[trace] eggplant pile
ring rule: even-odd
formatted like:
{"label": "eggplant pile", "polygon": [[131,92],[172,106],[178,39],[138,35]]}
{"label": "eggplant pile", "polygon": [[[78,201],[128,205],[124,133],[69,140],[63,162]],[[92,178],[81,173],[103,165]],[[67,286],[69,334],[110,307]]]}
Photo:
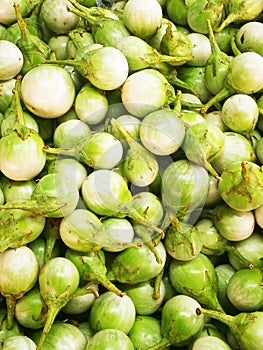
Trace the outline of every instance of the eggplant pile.
{"label": "eggplant pile", "polygon": [[7,1],[0,1],[0,350],[170,350],[174,349],[263,350],[263,23],[263,0],[21,0]]}

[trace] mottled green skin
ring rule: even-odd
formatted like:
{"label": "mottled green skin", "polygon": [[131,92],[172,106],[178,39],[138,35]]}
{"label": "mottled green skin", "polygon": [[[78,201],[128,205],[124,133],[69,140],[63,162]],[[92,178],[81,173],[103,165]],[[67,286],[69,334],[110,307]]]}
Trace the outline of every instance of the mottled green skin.
{"label": "mottled green skin", "polygon": [[202,102],[202,103],[206,103],[213,95],[211,93],[208,89],[205,82],[205,66],[190,66],[184,65],[178,69],[178,78],[188,85],[193,89],[196,91],[197,95]]}
{"label": "mottled green skin", "polygon": [[259,53],[261,55],[263,55],[263,23],[255,21],[251,21],[253,22],[248,22],[241,26],[238,30],[236,34],[236,43],[238,47],[241,52],[252,51]]}
{"label": "mottled green skin", "polygon": [[32,329],[38,329],[43,328],[46,318],[47,308],[40,293],[38,288],[36,287],[30,290],[30,291],[17,301],[15,311],[15,316],[18,322],[23,326]]}
{"label": "mottled green skin", "polygon": [[[63,322],[57,322],[53,324],[43,344],[41,349],[44,350],[56,349],[61,349],[65,348],[68,350],[85,350],[86,345],[87,341],[85,336],[79,328],[75,325],[69,323]],[[38,344],[40,338],[41,332],[40,330],[32,335],[32,339]]]}
{"label": "mottled green skin", "polygon": [[166,167],[162,177],[162,183],[161,187],[163,204],[166,210],[170,213],[177,216],[179,218],[188,215],[195,208],[200,205],[205,201],[209,188],[209,177],[207,171],[201,166],[190,163],[186,158],[172,163]]}
{"label": "mottled green skin", "polygon": [[213,350],[215,349],[220,350],[231,350],[230,346],[223,340],[215,336],[211,336],[210,333],[208,336],[204,337],[198,338],[193,344],[192,350],[202,350],[200,349]]}
{"label": "mottled green skin", "polygon": [[225,136],[223,132],[216,126],[207,122],[204,122],[199,124],[195,124],[189,127],[186,131],[183,147],[184,150],[188,159],[196,163],[205,167],[214,175],[212,169],[211,171],[210,163],[218,157],[219,157],[222,152],[225,142]]}
{"label": "mottled green skin", "polygon": [[202,330],[204,326],[204,319],[203,315],[197,315],[196,310],[199,304],[196,300],[188,296],[184,295],[177,295],[168,300],[164,305],[162,311],[161,324],[161,328],[162,334],[165,338],[169,340],[172,345],[179,347],[190,344],[198,335]]}
{"label": "mottled green skin", "polygon": [[238,313],[238,311],[233,305],[230,301],[227,296],[227,286],[230,279],[236,271],[230,263],[223,263],[225,264],[220,264],[215,267],[215,271],[217,276],[218,286],[218,299],[220,303],[223,307],[229,314],[234,315]]}
{"label": "mottled green skin", "polygon": [[[255,231],[251,236],[244,240],[239,241],[235,243],[235,246],[238,251],[247,259],[252,262],[255,267],[263,267],[263,238],[261,232]],[[246,266],[239,258],[235,256],[231,253],[228,254],[228,255],[231,265],[237,270],[242,269],[240,268],[245,268]]]}
{"label": "mottled green skin", "polygon": [[141,282],[146,281],[157,276],[162,270],[165,264],[166,260],[166,251],[161,241],[156,247],[163,263],[157,263],[156,258],[152,252],[147,246],[143,244],[141,248],[132,247],[126,249],[118,254],[114,259],[110,268],[109,273],[109,277],[123,283],[135,284]]}
{"label": "mottled green skin", "polygon": [[128,350],[134,350],[134,347],[131,341],[128,336],[124,333],[118,330],[114,329],[106,329],[96,333],[93,337],[91,337],[87,345],[85,350],[105,350],[105,346],[107,345],[107,350],[113,350],[117,349]]}
{"label": "mottled green skin", "polygon": [[232,89],[237,92],[250,95],[255,93],[261,90],[263,86],[263,57],[255,52],[244,52],[239,55],[234,57],[231,61],[229,65],[229,73],[226,79],[226,83],[229,89]]}
{"label": "mottled green skin", "polygon": [[251,162],[235,162],[228,166],[223,172],[221,176],[220,180],[218,184],[218,189],[221,196],[226,203],[232,208],[236,210],[245,211],[249,211],[254,209],[260,206],[263,202],[263,174],[262,170],[258,164]]}
{"label": "mottled green skin", "polygon": [[135,348],[138,348],[142,350],[147,350],[151,346],[158,344],[162,338],[161,332],[160,321],[156,318],[152,316],[141,316],[137,315],[133,327],[129,333],[129,337],[133,344]]}
{"label": "mottled green skin", "polygon": [[[20,181],[29,180],[39,175],[39,173],[43,170],[46,160],[46,155],[43,149],[44,143],[42,139],[36,131],[23,126],[9,132],[8,134],[1,138],[0,142],[1,170],[4,175],[13,180]],[[24,161],[24,159],[30,159],[30,164]]]}
{"label": "mottled green skin", "polygon": [[189,6],[196,0],[167,0],[166,3],[166,10],[169,17],[175,24],[183,25],[187,25],[187,13]]}
{"label": "mottled green skin", "polygon": [[41,295],[48,306],[54,308],[54,304],[58,309],[64,306],[72,295],[76,292],[77,288],[78,288],[80,279],[78,271],[74,264],[69,260],[63,257],[55,257],[45,264],[40,271],[39,276],[39,286]]}
{"label": "mottled green skin", "polygon": [[227,295],[229,299],[236,308],[240,311],[248,312],[261,310],[263,306],[263,298],[262,277],[262,273],[260,269],[256,268],[250,269],[246,268],[235,272],[229,281],[227,288]]}
{"label": "mottled green skin", "polygon": [[214,226],[212,220],[208,219],[201,219],[201,220],[197,222],[196,227],[199,234],[199,238],[202,243],[202,253],[208,255],[221,255],[225,252],[225,248],[227,244],[227,240],[220,234]]}
{"label": "mottled green skin", "polygon": [[[187,56],[191,56],[192,54],[192,44],[190,39],[187,35],[182,32],[173,29],[171,24],[168,24],[166,31],[166,32],[163,37],[160,45],[161,47],[161,51],[166,54],[172,56],[182,57]],[[186,60],[181,59],[183,60],[177,65],[181,65],[187,62],[186,61]]]}
{"label": "mottled green skin", "polygon": [[165,286],[162,280],[159,287],[159,293],[158,297],[153,296],[155,292],[154,289],[154,280],[150,280],[133,285],[128,284],[124,285],[123,289],[126,293],[132,300],[135,306],[137,316],[138,315],[151,315],[158,311],[164,300],[165,294],[166,293]]}
{"label": "mottled green skin", "polygon": [[208,306],[209,308],[222,311],[222,308],[218,301],[217,296],[217,279],[213,264],[207,256],[201,253],[196,257],[197,258],[187,261],[182,261],[172,260],[169,267],[169,275],[173,286],[178,292],[189,296],[197,300],[200,304]]}
{"label": "mottled green skin", "polygon": [[256,155],[251,142],[244,136],[236,132],[226,131],[224,133],[225,137],[225,141],[223,149],[221,153],[212,163],[213,168],[220,174],[225,169],[231,164],[237,161],[242,161],[242,160],[254,162],[256,161]]}
{"label": "mottled green skin", "polygon": [[199,233],[194,226],[179,221],[175,225],[171,225],[166,232],[164,242],[166,249],[169,255],[175,259],[184,261],[191,260],[198,256],[201,251],[202,247],[202,243]]}
{"label": "mottled green skin", "polygon": [[103,293],[96,299],[92,305],[89,316],[89,322],[92,328],[97,332],[104,329],[116,329],[121,331],[126,334],[128,334],[132,327],[134,323],[136,315],[136,312],[134,304],[131,298],[127,295],[120,297],[110,291],[106,291],[108,292]]}
{"label": "mottled green skin", "polygon": [[224,11],[223,10],[224,6],[223,1],[214,1],[201,0],[192,2],[190,5],[187,12],[187,22],[193,32],[196,32],[204,34],[208,34],[208,28],[206,20],[209,19],[211,23],[212,28],[216,28],[221,22]]}
{"label": "mottled green skin", "polygon": [[111,46],[116,47],[119,42],[123,39],[131,35],[127,28],[125,26],[122,21],[117,20],[109,18],[99,20],[97,24],[92,27],[92,31],[94,36],[95,42],[101,44],[105,46]]}
{"label": "mottled green skin", "polygon": [[226,99],[222,107],[222,120],[224,123],[230,130],[246,136],[255,129],[258,120],[259,112],[257,104],[255,100],[251,96],[244,94],[235,94]]}
{"label": "mottled green skin", "polygon": [[16,248],[22,246],[31,242],[37,239],[40,235],[44,228],[46,220],[43,216],[39,215],[35,215],[29,212],[18,209],[13,209],[9,210],[4,210],[0,212],[0,252],[4,252],[7,248]]}

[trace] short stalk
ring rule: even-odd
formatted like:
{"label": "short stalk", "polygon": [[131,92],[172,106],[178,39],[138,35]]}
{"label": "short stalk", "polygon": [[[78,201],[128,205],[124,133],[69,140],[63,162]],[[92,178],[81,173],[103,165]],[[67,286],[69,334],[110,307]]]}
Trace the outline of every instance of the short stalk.
{"label": "short stalk", "polygon": [[60,311],[67,303],[69,299],[69,294],[70,286],[68,286],[65,290],[60,296],[55,298],[51,297],[51,299],[47,306],[48,306],[47,315],[47,316],[44,327],[42,331],[38,345],[36,350],[42,350],[43,345],[46,338],[56,318],[56,317]]}
{"label": "short stalk", "polygon": [[80,60],[70,59],[72,60],[65,60],[49,59],[51,60],[46,60],[42,63],[46,64],[50,64],[59,65],[67,66],[67,65],[72,67],[76,69],[81,69],[83,64],[84,63]]}
{"label": "short stalk", "polygon": [[126,294],[126,293],[122,291],[118,288],[105,276],[98,276],[97,279],[98,282],[108,290],[112,292],[121,297],[125,296]]}
{"label": "short stalk", "polygon": [[153,298],[154,300],[158,300],[160,297],[160,288],[164,272],[164,269],[162,269],[162,270],[156,277],[154,281],[154,285]]}
{"label": "short stalk", "polygon": [[249,176],[248,167],[248,163],[243,161],[241,164],[241,173],[243,181],[248,181],[248,174]]}
{"label": "short stalk", "polygon": [[164,350],[168,348],[168,347],[172,345],[170,341],[168,339],[164,338],[159,342],[159,343],[155,345],[150,347],[150,348],[147,349],[150,350]]}
{"label": "short stalk", "polygon": [[143,232],[140,232],[139,236],[140,236],[145,244],[152,252],[155,256],[157,263],[161,264],[162,262],[162,261],[158,252],[156,248],[156,244],[157,245],[155,240],[156,239],[152,240],[150,235],[147,231],[147,228],[146,230],[143,234]]}
{"label": "short stalk", "polygon": [[7,314],[7,328],[8,330],[12,329],[14,321],[15,309],[16,304],[16,300],[12,295],[8,295],[9,296],[6,296]]}
{"label": "short stalk", "polygon": [[82,18],[87,20],[89,24],[93,25],[97,25],[100,20],[104,20],[105,19],[110,18],[118,20],[118,16],[114,12],[109,9],[104,8],[96,6],[88,8],[78,3],[77,1],[73,0],[69,0],[69,1],[74,7],[69,6],[67,7],[68,11],[73,13],[77,15]]}
{"label": "short stalk", "polygon": [[235,36],[233,35],[230,40],[230,42],[231,48],[235,56],[237,56],[241,54],[241,52],[238,48],[236,44]]}
{"label": "short stalk", "polygon": [[40,339],[37,346],[37,350],[42,350],[44,343],[45,340],[54,322],[57,315],[60,310],[61,309],[57,308],[51,307],[53,308],[48,308],[47,316],[44,328],[42,331]]}
{"label": "short stalk", "polygon": [[77,291],[72,295],[72,299],[73,298],[86,295],[89,294],[93,294],[96,298],[99,297],[99,293],[98,293],[97,289],[93,288],[90,288],[90,282],[88,282],[87,285],[84,286],[77,289]]}
{"label": "short stalk", "polygon": [[191,56],[174,56],[164,55],[160,55],[159,58],[159,62],[165,62],[173,64],[178,63],[180,63],[178,64],[188,61],[190,61],[194,58]]}
{"label": "short stalk", "polygon": [[15,87],[13,90],[15,104],[16,116],[14,128],[18,126],[24,126],[25,124],[24,113],[21,105],[19,92],[20,93],[21,80],[20,78],[16,80]]}
{"label": "short stalk", "polygon": [[79,158],[79,153],[78,155],[75,149],[76,148],[54,148],[47,145],[45,145],[44,150],[45,152],[56,155],[63,155],[76,158]]}
{"label": "short stalk", "polygon": [[[97,20],[97,19],[86,12],[83,11],[73,7],[68,6],[67,8],[69,12],[76,14],[78,16],[87,20],[89,24],[94,25],[96,24]],[[87,8],[86,9],[87,11]]]}
{"label": "short stalk", "polygon": [[210,298],[209,303],[209,308],[210,306],[213,310],[223,313],[225,313],[224,309],[222,307],[219,302],[217,298],[217,296],[216,294],[214,298]]}
{"label": "short stalk", "polygon": [[218,33],[219,32],[220,32],[230,24],[234,22],[237,18],[238,17],[236,13],[230,13],[225,19],[225,20],[221,22],[220,26],[215,29],[214,31]]}
{"label": "short stalk", "polygon": [[59,231],[60,219],[53,218],[49,218],[48,220],[47,218],[46,226],[43,233],[45,237],[46,241],[45,253],[44,258],[45,263],[49,261],[51,259],[54,248],[57,241],[60,237]]}
{"label": "short stalk", "polygon": [[217,179],[219,179],[219,175],[213,167],[207,160],[204,165],[205,165],[205,167],[209,173]]}
{"label": "short stalk", "polygon": [[225,99],[231,95],[233,91],[226,87],[225,87],[221,90],[215,95],[207,102],[204,104],[200,111],[202,113],[200,114],[205,114],[209,108],[221,101]]}
{"label": "short stalk", "polygon": [[[43,206],[43,203],[40,203],[36,200],[31,199],[30,201],[23,201],[23,200],[11,202],[7,202],[6,204],[0,205],[0,210],[20,209],[22,210],[31,212],[36,215],[42,215],[47,217],[50,215],[52,216],[53,213],[64,208],[67,204],[67,203],[53,205],[49,208],[48,209]],[[50,204],[46,199],[45,204],[46,205]]]}
{"label": "short stalk", "polygon": [[69,0],[70,3],[76,7],[74,8],[81,10],[79,11],[83,11],[84,14],[88,13],[86,14],[92,13],[90,14],[94,15],[101,16],[99,15],[105,16],[109,15],[107,16],[113,15],[113,12],[110,10],[100,7],[97,6],[95,7],[88,8],[82,5],[78,2],[75,0]]}
{"label": "short stalk", "polygon": [[228,315],[222,312],[213,310],[206,309],[201,307],[196,309],[196,314],[199,315],[203,314],[204,315],[210,317],[223,323],[227,325],[228,326],[232,326],[234,323],[234,316]]}
{"label": "short stalk", "polygon": [[[16,15],[17,23],[20,29],[21,34],[21,38],[18,40],[17,44],[22,52],[24,59],[23,66],[20,73],[23,75],[35,66],[46,60],[44,59],[50,58],[51,51],[48,45],[41,39],[36,35],[31,34],[26,24],[26,23],[21,14],[19,4],[14,3],[14,7]],[[37,12],[39,12],[41,4],[37,4]],[[38,30],[38,28],[35,29]]]}
{"label": "short stalk", "polygon": [[130,148],[137,144],[137,142],[133,137],[123,126],[119,124],[117,120],[113,118],[111,118],[109,122],[114,128],[118,129],[118,131],[122,134],[125,139],[125,140],[128,144]]}
{"label": "short stalk", "polygon": [[164,237],[164,233],[163,229],[160,228],[154,224],[150,221],[144,218],[144,217],[134,210],[132,211],[128,211],[127,209],[126,214],[126,215],[137,222],[142,224],[150,228],[154,231],[158,233],[159,233],[162,238]]}
{"label": "short stalk", "polygon": [[175,219],[177,218],[173,215],[169,213],[166,213],[166,214],[163,220],[161,227],[164,232],[172,223],[174,219]]}
{"label": "short stalk", "polygon": [[[196,96],[198,97],[199,95],[197,91],[192,87],[177,77],[177,72],[173,70],[171,73],[165,74],[164,74],[166,79],[167,79],[170,84],[175,85],[181,88],[191,92],[192,93]],[[197,107],[201,107],[199,104]],[[191,105],[192,107],[192,104]]]}
{"label": "short stalk", "polygon": [[152,239],[152,242],[154,246],[155,248],[159,243],[165,236],[165,234],[163,231],[162,235],[160,234],[155,237]]}
{"label": "short stalk", "polygon": [[180,116],[182,107],[182,91],[180,90],[178,90],[176,95],[176,99],[174,104],[173,111],[179,116]]}
{"label": "short stalk", "polygon": [[25,39],[30,40],[30,35],[31,35],[23,18],[21,14],[19,4],[18,4],[14,2],[13,6],[14,6],[15,11],[16,15],[16,19],[19,26],[20,30],[22,34]]}
{"label": "short stalk", "polygon": [[31,211],[35,213],[39,213],[38,209],[38,205],[36,201],[32,201],[28,202],[21,200],[13,202],[8,202],[2,205],[0,205],[0,211],[2,210],[19,209],[27,211]]}

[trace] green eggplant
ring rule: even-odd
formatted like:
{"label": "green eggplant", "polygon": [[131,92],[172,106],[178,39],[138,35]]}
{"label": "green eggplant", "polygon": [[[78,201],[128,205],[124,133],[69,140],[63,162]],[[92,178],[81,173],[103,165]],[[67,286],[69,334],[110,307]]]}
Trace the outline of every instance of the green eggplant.
{"label": "green eggplant", "polygon": [[205,254],[200,253],[196,258],[188,261],[179,261],[174,259],[170,262],[169,269],[169,274],[172,285],[176,289],[178,293],[184,294],[196,299],[200,304],[204,305],[208,305],[210,308],[224,312],[224,311],[218,300],[217,295],[217,278],[214,266],[209,258]]}

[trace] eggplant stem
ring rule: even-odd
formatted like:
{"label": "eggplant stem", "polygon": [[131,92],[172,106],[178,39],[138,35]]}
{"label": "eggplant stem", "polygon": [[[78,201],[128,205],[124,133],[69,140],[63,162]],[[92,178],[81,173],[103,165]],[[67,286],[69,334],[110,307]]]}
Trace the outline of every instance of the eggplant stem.
{"label": "eggplant stem", "polygon": [[[190,61],[194,58],[191,56],[175,56],[163,55],[159,55],[158,58],[158,62],[176,63],[180,63],[178,64],[188,61]],[[150,62],[149,62],[150,64],[152,63]],[[152,62],[155,63],[157,62]]]}
{"label": "eggplant stem", "polygon": [[217,320],[227,325],[228,326],[232,326],[234,320],[234,316],[228,315],[223,312],[221,312],[219,311],[206,309],[202,307],[200,307],[196,309],[196,313],[198,316],[202,314]]}
{"label": "eggplant stem", "polygon": [[159,254],[156,248],[155,247],[155,243],[156,245],[155,241],[150,240],[145,242],[146,246],[150,249],[155,256],[157,263],[162,264],[162,259],[161,259]]}
{"label": "eggplant stem", "polygon": [[96,297],[100,296],[99,295],[98,290],[94,288],[90,288],[90,280],[85,286],[78,288],[74,294],[73,293],[72,298],[78,297],[81,296],[88,294],[92,294]]}
{"label": "eggplant stem", "polygon": [[233,52],[235,56],[239,56],[237,55],[241,54],[241,52],[238,48],[236,43],[235,36],[233,35],[230,40],[230,45]]}
{"label": "eggplant stem", "polygon": [[205,163],[205,167],[209,173],[217,179],[219,176],[219,175],[208,161],[206,162]]}
{"label": "eggplant stem", "polygon": [[221,90],[215,95],[207,102],[204,104],[200,111],[201,114],[205,114],[209,108],[221,101],[225,99],[231,95],[232,94],[232,90],[226,87],[225,87]]}
{"label": "eggplant stem", "polygon": [[142,224],[150,228],[161,235],[161,237],[164,237],[164,230],[153,224],[153,223],[146,219],[141,215],[137,212],[135,211],[131,212],[127,211],[126,215],[137,222]]}
{"label": "eggplant stem", "polygon": [[45,145],[43,149],[46,153],[48,153],[58,155],[62,155],[69,156],[73,157],[78,158],[78,154],[76,154],[76,152],[74,148],[54,148],[47,145]]}
{"label": "eggplant stem", "polygon": [[164,338],[159,342],[159,343],[153,346],[152,346],[146,350],[164,350],[171,345],[172,345],[170,341],[168,339]]}
{"label": "eggplant stem", "polygon": [[154,283],[154,287],[153,296],[152,296],[154,300],[158,300],[160,297],[160,287],[162,280],[164,272],[164,269],[162,269],[160,273],[155,277]]}
{"label": "eggplant stem", "polygon": [[49,218],[46,224],[46,228],[43,233],[45,237],[46,241],[46,245],[45,249],[44,258],[45,263],[46,263],[51,259],[54,248],[56,243],[60,236],[59,231],[60,219],[53,218]]}
{"label": "eggplant stem", "polygon": [[13,4],[14,10],[15,8],[16,19],[21,32],[23,37],[27,39],[30,39],[30,33],[24,20],[21,14],[20,8],[19,4],[18,4],[14,2]]}
{"label": "eggplant stem", "polygon": [[38,343],[37,348],[36,350],[42,350],[42,348],[44,344],[44,342],[54,322],[57,315],[60,310],[60,307],[56,305],[55,307],[49,308],[48,309],[47,313],[47,317],[43,331],[42,331],[40,339]]}
{"label": "eggplant stem", "polygon": [[74,5],[77,9],[85,11],[88,11],[88,9],[84,6],[78,3],[77,1],[73,0],[69,0],[70,3]]}
{"label": "eggplant stem", "polygon": [[[142,239],[144,243],[152,252],[155,256],[157,263],[161,264],[162,262],[162,261],[156,247],[158,243],[158,238],[157,240],[153,240],[152,237],[152,232],[149,232],[148,228],[144,227],[139,227],[136,231],[137,235]],[[158,236],[160,236],[159,234]]]}
{"label": "eggplant stem", "polygon": [[52,295],[50,295],[50,299],[49,300],[45,300],[48,308],[47,312],[47,316],[44,327],[41,334],[40,339],[38,343],[37,348],[36,350],[42,350],[43,345],[46,338],[55,320],[57,315],[60,311],[67,303],[70,297],[69,296],[70,285],[68,285],[64,292],[57,297],[52,297]]}
{"label": "eggplant stem", "polygon": [[16,117],[15,121],[14,130],[17,126],[21,126],[21,125],[25,126],[24,112],[23,111],[20,100],[20,94],[19,96],[21,84],[21,80],[19,77],[16,81],[15,86],[13,90],[14,98],[15,99]]}
{"label": "eggplant stem", "polygon": [[238,18],[239,20],[239,17],[237,13],[233,12],[234,13],[231,13],[226,17],[224,21],[222,21],[219,27],[215,28],[215,30],[214,31],[218,33],[219,32],[220,32],[226,27],[230,24],[237,20]]}
{"label": "eggplant stem", "polygon": [[107,290],[109,290],[119,296],[122,297],[126,295],[126,293],[122,291],[118,288],[109,280],[108,280],[106,276],[103,279],[102,275],[101,277],[97,279],[100,284],[104,286]]}
{"label": "eggplant stem", "polygon": [[67,6],[67,10],[70,12],[75,14],[85,19],[89,22],[89,24],[93,25],[96,24],[97,20],[96,18],[92,16],[87,13],[84,13],[84,11],[82,11],[76,8],[69,6]]}
{"label": "eggplant stem", "polygon": [[[164,74],[165,78],[167,79],[170,84],[175,85],[179,87],[189,91],[198,97],[199,97],[199,95],[197,91],[192,87],[188,84],[183,81],[177,77],[177,73],[174,69],[172,72],[168,74]],[[203,106],[198,104],[197,107],[198,108],[202,107]],[[192,103],[191,106],[195,107]]]}
{"label": "eggplant stem", "polygon": [[7,324],[6,328],[9,330],[12,329],[14,321],[15,310],[16,300],[12,295],[8,295],[9,296],[6,296],[7,314]]}

